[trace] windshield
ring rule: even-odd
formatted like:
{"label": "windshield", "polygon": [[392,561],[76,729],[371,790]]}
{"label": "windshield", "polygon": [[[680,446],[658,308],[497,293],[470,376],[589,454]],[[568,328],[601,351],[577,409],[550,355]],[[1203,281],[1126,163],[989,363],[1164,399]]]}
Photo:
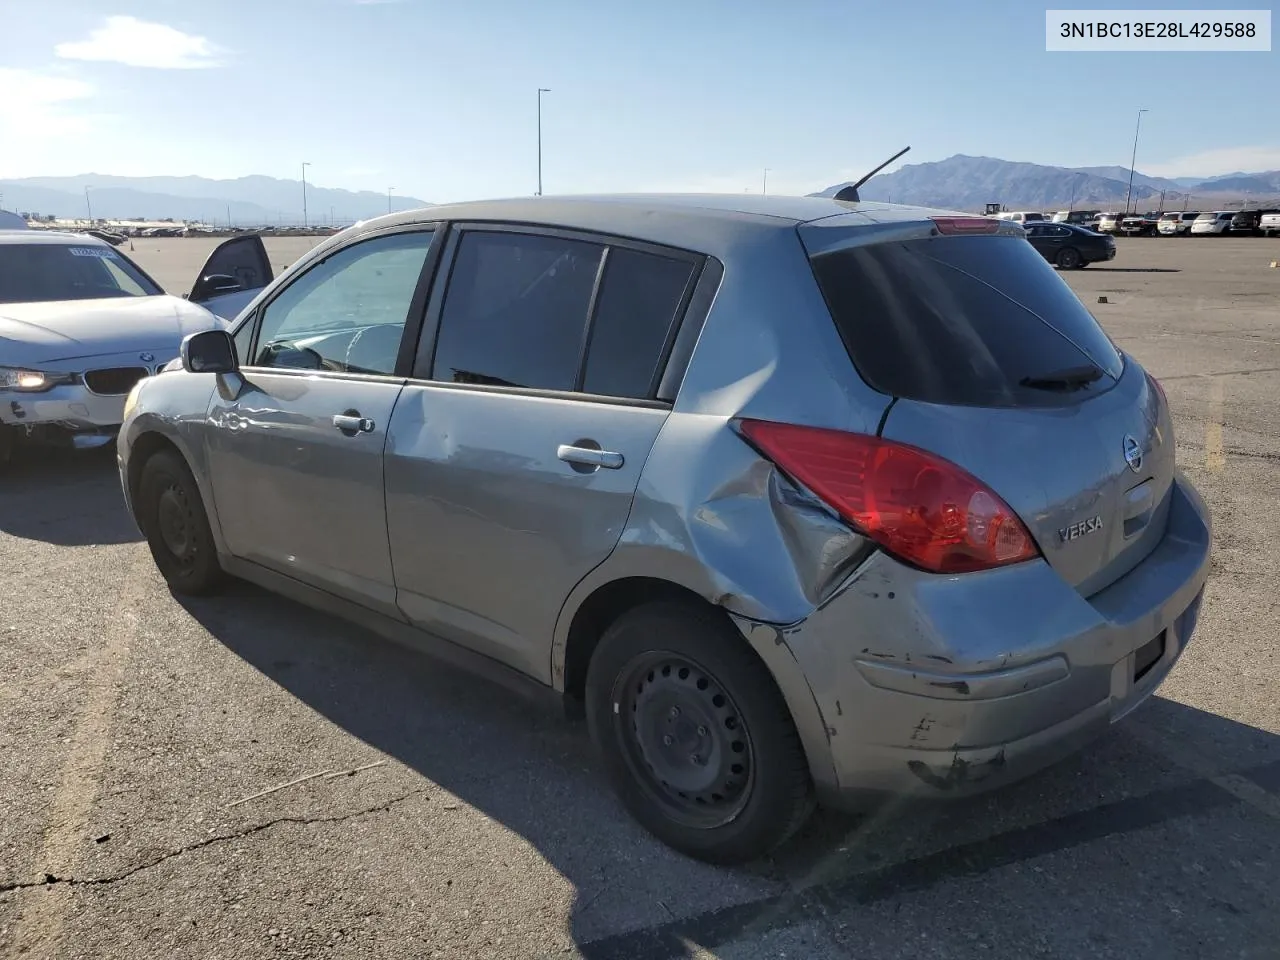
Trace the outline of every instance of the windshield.
{"label": "windshield", "polygon": [[162,291],[134,265],[111,247],[93,243],[84,245],[41,243],[0,244],[0,303],[49,302],[162,295]]}

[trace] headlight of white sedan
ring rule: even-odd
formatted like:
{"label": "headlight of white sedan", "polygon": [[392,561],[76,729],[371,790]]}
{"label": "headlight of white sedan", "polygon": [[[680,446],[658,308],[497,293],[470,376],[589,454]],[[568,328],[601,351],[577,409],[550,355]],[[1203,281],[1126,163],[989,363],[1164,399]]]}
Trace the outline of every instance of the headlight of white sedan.
{"label": "headlight of white sedan", "polygon": [[76,375],[71,373],[44,371],[26,368],[0,366],[0,391],[11,391],[29,393],[37,393],[46,391],[56,386],[75,382]]}

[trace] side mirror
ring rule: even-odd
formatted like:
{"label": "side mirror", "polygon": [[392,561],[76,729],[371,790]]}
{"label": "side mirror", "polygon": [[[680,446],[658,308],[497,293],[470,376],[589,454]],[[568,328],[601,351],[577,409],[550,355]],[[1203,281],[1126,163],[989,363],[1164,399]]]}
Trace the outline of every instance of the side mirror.
{"label": "side mirror", "polygon": [[226,374],[238,371],[234,342],[230,334],[223,330],[209,330],[188,335],[182,342],[180,349],[180,357],[183,369],[188,372]]}
{"label": "side mirror", "polygon": [[195,302],[230,293],[238,292],[244,289],[243,284],[234,276],[223,274],[209,274],[200,278],[195,287],[192,298]]}

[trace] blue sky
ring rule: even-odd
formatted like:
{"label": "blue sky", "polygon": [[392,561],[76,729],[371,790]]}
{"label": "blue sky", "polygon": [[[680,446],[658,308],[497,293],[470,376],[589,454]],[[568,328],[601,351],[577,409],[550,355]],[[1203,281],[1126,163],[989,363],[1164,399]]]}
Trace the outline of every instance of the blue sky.
{"label": "blue sky", "polygon": [[298,177],[302,160],[309,161],[308,180],[322,186],[395,191],[435,202],[532,193],[536,185],[536,88],[551,88],[543,100],[544,189],[546,193],[610,190],[759,190],[767,166],[770,193],[805,193],[857,176],[906,144],[913,148],[903,162],[937,160],[959,153],[1064,165],[1128,165],[1136,110],[1146,106],[1137,167],[1148,174],[1187,176],[1280,168],[1280,53],[1046,53],[1043,4],[1023,2],[876,2],[658,0],[616,5],[595,0],[215,0],[5,0],[0,9],[0,178],[87,173]]}

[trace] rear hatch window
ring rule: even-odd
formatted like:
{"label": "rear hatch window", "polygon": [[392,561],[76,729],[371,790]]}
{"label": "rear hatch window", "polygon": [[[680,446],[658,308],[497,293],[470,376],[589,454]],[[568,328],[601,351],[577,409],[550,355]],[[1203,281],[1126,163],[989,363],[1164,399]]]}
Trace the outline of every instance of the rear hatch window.
{"label": "rear hatch window", "polygon": [[869,385],[889,395],[936,404],[996,407],[1066,406],[1109,390],[1124,370],[1121,356],[1091,314],[1049,264],[1026,240],[1014,237],[973,236],[926,238],[846,247],[811,258],[815,277],[854,365]]}

